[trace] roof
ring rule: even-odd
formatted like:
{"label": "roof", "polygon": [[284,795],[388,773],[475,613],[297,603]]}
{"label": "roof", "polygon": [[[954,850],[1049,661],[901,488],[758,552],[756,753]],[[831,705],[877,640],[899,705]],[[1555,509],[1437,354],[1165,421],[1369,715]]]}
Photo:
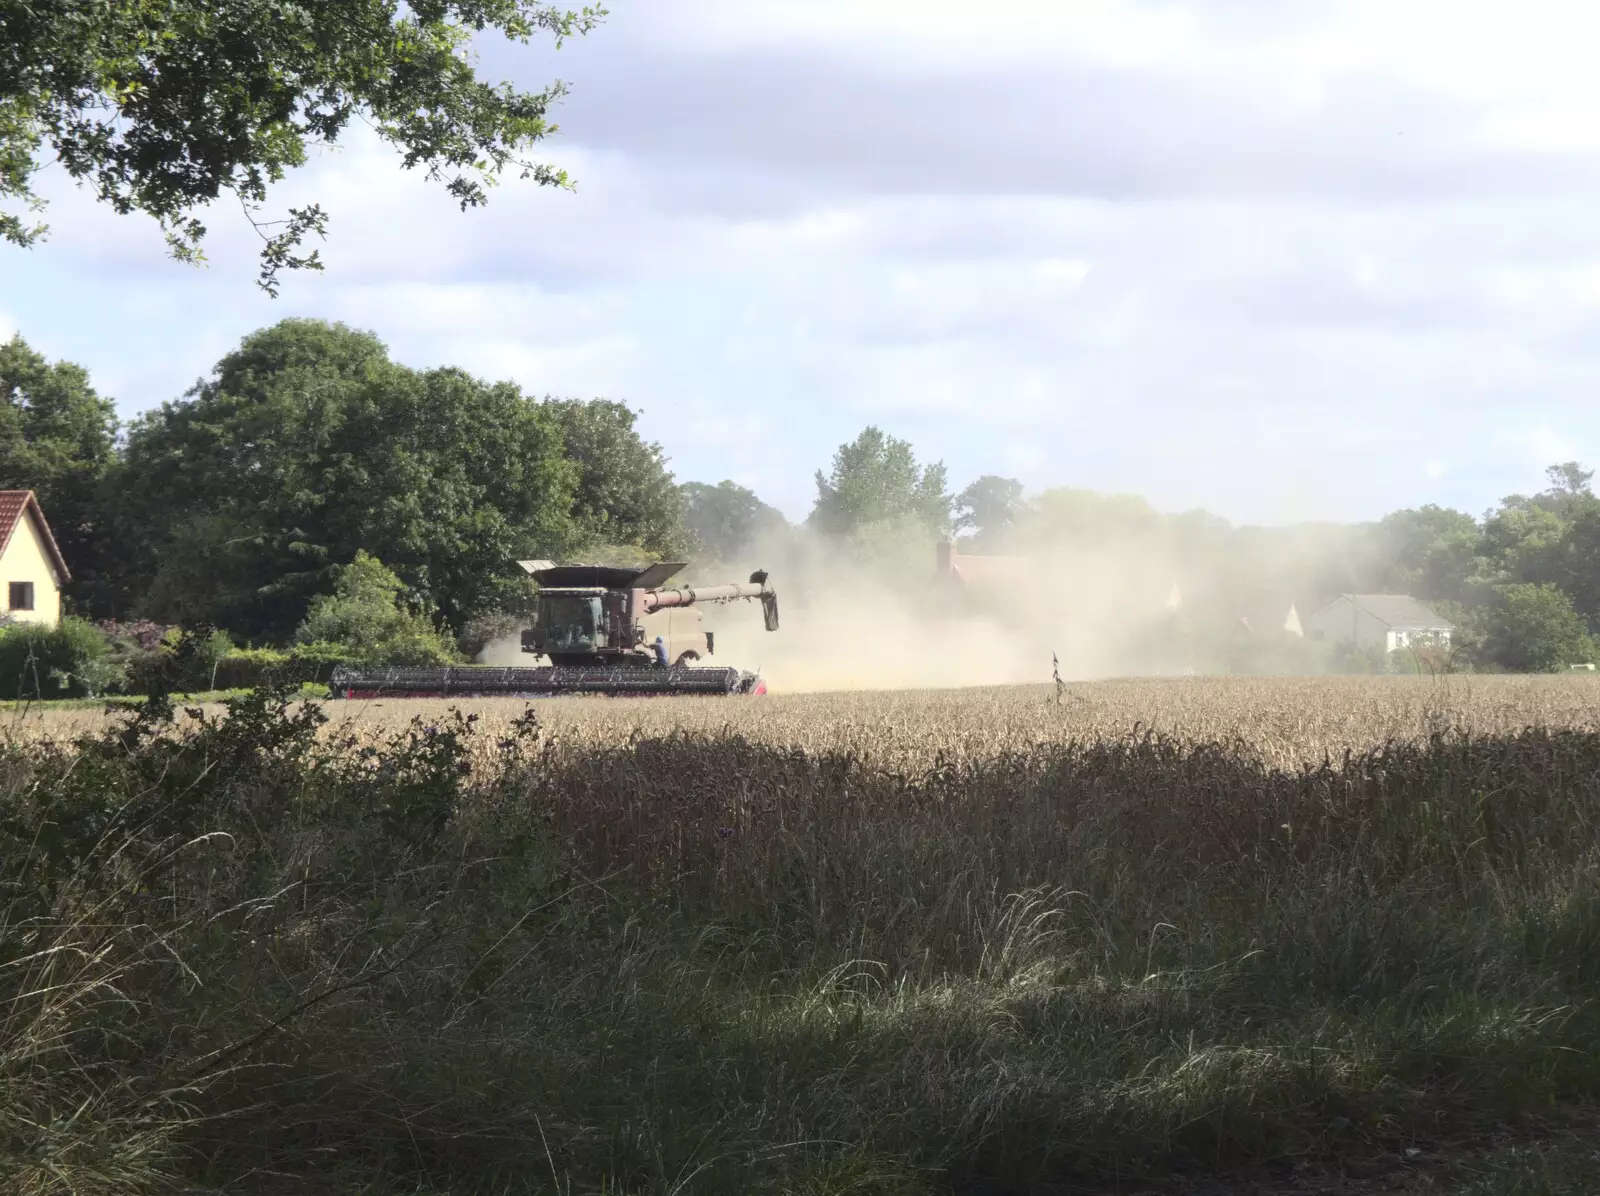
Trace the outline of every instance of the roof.
{"label": "roof", "polygon": [[653,589],[685,567],[684,563],[662,562],[641,569],[584,564],[558,565],[548,561],[522,561],[518,564],[544,588]]}
{"label": "roof", "polygon": [[1452,630],[1455,625],[1413,597],[1406,595],[1370,595],[1355,594],[1340,596],[1348,599],[1360,609],[1388,627],[1398,629]]}
{"label": "roof", "polygon": [[964,583],[1006,588],[1026,584],[1034,570],[1029,567],[1031,563],[1022,559],[1006,557],[976,556],[953,554],[950,563],[950,572]]}
{"label": "roof", "polygon": [[6,551],[25,513],[31,514],[35,521],[36,529],[57,572],[61,585],[70,582],[71,575],[32,489],[0,491],[0,555]]}
{"label": "roof", "polygon": [[1303,634],[1301,621],[1296,604],[1290,595],[1251,595],[1237,602],[1240,625],[1253,634],[1273,634],[1286,633],[1296,635]]}

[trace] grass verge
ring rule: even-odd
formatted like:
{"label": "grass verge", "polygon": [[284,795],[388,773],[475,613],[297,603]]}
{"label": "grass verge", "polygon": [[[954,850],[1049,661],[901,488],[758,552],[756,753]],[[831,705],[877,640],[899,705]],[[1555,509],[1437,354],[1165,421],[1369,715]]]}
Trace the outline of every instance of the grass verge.
{"label": "grass verge", "polygon": [[[230,700],[223,718],[152,702],[118,726],[69,744],[12,743],[0,766],[0,1189],[31,1194],[193,1191],[967,1193],[1201,1189],[1240,1168],[1392,1154],[1522,1126],[1533,1143],[1553,1116],[1600,1098],[1600,736],[1585,731],[1435,736],[1290,773],[1230,746],[1140,736],[885,767],[866,756],[780,749],[727,735],[667,735],[603,749],[543,740],[532,713],[493,738],[466,716],[403,728],[379,744],[325,733],[319,708],[265,692]],[[1558,1192],[1585,1160],[1565,1151],[1539,1175],[1525,1144],[1459,1176],[1475,1193]]]}

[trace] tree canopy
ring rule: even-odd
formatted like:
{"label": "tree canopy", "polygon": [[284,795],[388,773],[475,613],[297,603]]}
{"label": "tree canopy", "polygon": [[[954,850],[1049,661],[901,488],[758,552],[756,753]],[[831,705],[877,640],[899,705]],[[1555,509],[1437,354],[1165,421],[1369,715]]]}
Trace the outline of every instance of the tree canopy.
{"label": "tree canopy", "polygon": [[1570,598],[1553,584],[1516,583],[1505,586],[1487,612],[1485,623],[1485,646],[1492,658],[1504,667],[1519,672],[1559,672],[1571,664],[1588,660],[1592,646],[1583,620],[1574,608]]}
{"label": "tree canopy", "polygon": [[573,507],[578,472],[566,457],[559,424],[550,411],[508,383],[486,384],[456,369],[414,371],[392,362],[375,336],[315,321],[288,320],[250,337],[186,397],[147,414],[132,426],[123,471],[125,534],[144,547],[134,591],[151,614],[185,622],[199,617],[249,634],[282,635],[300,621],[313,594],[326,590],[332,571],[364,548],[393,568],[410,589],[457,627],[517,579],[515,559],[564,552],[574,543]]}
{"label": "tree canopy", "polygon": [[416,659],[454,654],[435,627],[446,624],[475,646],[513,630],[533,595],[517,559],[697,559],[708,566],[728,565],[757,545],[793,596],[844,558],[903,584],[932,571],[934,539],[957,527],[982,541],[980,551],[1053,557],[1099,586],[1124,567],[1131,605],[1145,607],[1147,657],[1194,660],[1200,638],[1221,644],[1241,625],[1277,627],[1291,598],[1303,617],[1338,593],[1409,593],[1457,624],[1456,644],[1475,666],[1541,671],[1591,659],[1600,627],[1600,504],[1580,463],[1552,465],[1544,491],[1509,495],[1481,518],[1434,505],[1394,512],[1372,523],[1242,527],[1200,510],[1167,515],[1139,497],[1060,487],[1029,496],[1015,480],[985,474],[952,498],[942,463],[921,464],[910,445],[872,426],[836,451],[805,529],[795,529],[751,490],[731,482],[677,484],[662,447],[641,437],[633,409],[612,400],[532,399],[510,382],[487,382],[457,368],[414,369],[395,362],[375,335],[319,320],[286,320],[250,335],[185,395],[139,417],[120,440],[112,403],[96,394],[83,368],[46,359],[16,337],[0,348],[0,487],[36,489],[75,575],[66,599],[73,612],[220,626],[240,639],[388,645],[379,652]]}
{"label": "tree canopy", "polygon": [[1476,520],[1467,513],[1430,504],[1420,508],[1400,510],[1382,518],[1374,530],[1372,552],[1375,587],[1385,592],[1425,595],[1432,599],[1467,602],[1472,587],[1482,574],[1482,533]]}
{"label": "tree canopy", "polygon": [[33,215],[43,206],[32,186],[49,153],[118,213],[143,212],[157,219],[178,258],[197,260],[207,231],[197,212],[231,192],[262,236],[260,284],[274,294],[281,269],[321,268],[316,251],[304,252],[305,238],[325,233],[326,215],[318,204],[289,209],[280,221],[260,218],[269,190],[318,143],[334,143],[357,117],[399,152],[401,165],[441,182],[464,209],[485,203],[488,187],[509,170],[540,185],[571,185],[565,171],[526,159],[534,145],[555,131],[547,112],[567,92],[560,80],[537,92],[480,79],[471,52],[473,38],[488,31],[524,44],[540,34],[556,40],[589,32],[606,14],[599,6],[575,11],[532,0],[303,0],[31,0],[0,5],[0,197],[22,207],[0,212],[0,239],[28,246],[46,231]]}
{"label": "tree canopy", "polygon": [[85,369],[68,362],[51,362],[33,350],[18,335],[0,346],[0,489],[34,489],[74,575],[76,593],[85,597],[106,584],[108,538],[104,535],[107,507],[101,490],[114,461],[118,423],[113,402],[95,393]]}
{"label": "tree canopy", "polygon": [[985,474],[967,486],[954,500],[955,528],[973,533],[978,540],[988,542],[1003,536],[1010,530],[1023,506],[1024,488],[1018,480]]}
{"label": "tree canopy", "polygon": [[647,556],[687,554],[692,540],[684,521],[684,502],[660,444],[644,441],[636,430],[636,413],[623,403],[604,400],[547,400],[541,405],[558,429],[566,457],[577,470],[571,512],[576,536],[586,543],[635,550]]}
{"label": "tree canopy", "polygon": [[684,484],[681,488],[685,504],[687,526],[695,541],[700,554],[718,562],[731,561],[755,546],[764,536],[788,530],[788,523],[780,512],[765,503],[752,491],[729,480],[716,485],[694,482]]}
{"label": "tree canopy", "polygon": [[848,535],[870,525],[908,520],[934,534],[944,534],[950,528],[952,501],[947,489],[947,471],[942,463],[919,466],[910,444],[869,425],[853,442],[839,446],[828,474],[816,472],[817,500],[807,523],[827,535]]}

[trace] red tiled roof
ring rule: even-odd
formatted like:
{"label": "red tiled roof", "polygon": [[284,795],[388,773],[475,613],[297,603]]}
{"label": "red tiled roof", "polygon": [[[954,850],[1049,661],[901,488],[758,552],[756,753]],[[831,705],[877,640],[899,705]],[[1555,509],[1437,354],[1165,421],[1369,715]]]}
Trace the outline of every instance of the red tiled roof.
{"label": "red tiled roof", "polygon": [[57,571],[61,585],[70,581],[70,573],[32,490],[0,491],[0,556],[5,552],[24,514],[31,511],[36,523],[36,528]]}

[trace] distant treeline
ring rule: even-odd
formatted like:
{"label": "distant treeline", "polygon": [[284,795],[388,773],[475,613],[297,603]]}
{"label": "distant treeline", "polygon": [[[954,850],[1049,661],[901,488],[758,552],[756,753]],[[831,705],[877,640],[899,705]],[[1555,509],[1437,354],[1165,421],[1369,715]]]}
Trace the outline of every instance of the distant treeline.
{"label": "distant treeline", "polygon": [[451,634],[524,607],[529,596],[518,558],[742,560],[755,549],[780,560],[801,536],[822,540],[841,558],[901,579],[928,575],[935,539],[961,535],[971,551],[1098,549],[1158,554],[1185,574],[1221,578],[1235,606],[1258,594],[1407,593],[1431,603],[1462,627],[1461,638],[1484,664],[1539,670],[1590,657],[1589,635],[1600,629],[1600,504],[1577,462],[1553,466],[1543,493],[1511,496],[1481,518],[1434,506],[1396,512],[1373,524],[1240,528],[1202,510],[1166,516],[1137,498],[1055,488],[1030,497],[1017,480],[987,475],[952,493],[944,465],[919,463],[910,444],[869,426],[816,475],[817,503],[801,528],[738,484],[678,483],[660,446],[643,440],[625,403],[528,396],[512,382],[486,382],[456,368],[414,369],[394,362],[377,336],[323,321],[289,319],[249,336],[185,394],[122,425],[81,366],[47,360],[16,336],[0,350],[0,487],[35,489],[73,573],[67,605],[82,617],[224,628],[239,642],[286,644],[358,553],[367,553],[399,578],[406,608]]}

